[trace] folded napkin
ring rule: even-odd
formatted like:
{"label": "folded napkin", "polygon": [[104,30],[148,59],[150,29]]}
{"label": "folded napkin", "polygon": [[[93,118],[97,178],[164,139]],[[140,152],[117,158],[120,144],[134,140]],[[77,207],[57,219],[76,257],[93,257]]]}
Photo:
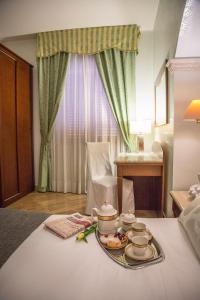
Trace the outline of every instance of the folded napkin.
{"label": "folded napkin", "polygon": [[77,213],[71,215],[70,216],[62,217],[53,221],[49,221],[45,222],[45,227],[46,227],[54,232],[60,236],[65,239],[70,237],[70,236],[74,235],[88,227],[92,225],[93,222],[91,217],[82,216],[81,214]]}

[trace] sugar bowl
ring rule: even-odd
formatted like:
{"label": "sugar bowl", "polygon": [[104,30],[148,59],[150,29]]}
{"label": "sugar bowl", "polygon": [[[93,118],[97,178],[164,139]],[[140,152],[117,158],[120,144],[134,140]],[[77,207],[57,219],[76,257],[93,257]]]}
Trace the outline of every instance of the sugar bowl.
{"label": "sugar bowl", "polygon": [[129,230],[136,221],[136,217],[135,217],[134,213],[133,213],[129,211],[128,213],[122,213],[120,216],[120,224],[124,231],[125,229],[125,231]]}

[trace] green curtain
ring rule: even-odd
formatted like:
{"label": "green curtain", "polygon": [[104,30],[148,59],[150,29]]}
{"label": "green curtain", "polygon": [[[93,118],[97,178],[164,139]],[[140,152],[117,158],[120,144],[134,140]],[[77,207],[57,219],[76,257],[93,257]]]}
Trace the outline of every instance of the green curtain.
{"label": "green curtain", "polygon": [[123,51],[138,51],[138,41],[140,34],[140,28],[135,24],[129,25],[112,26],[96,27],[82,28],[62,30],[43,32],[37,34],[37,57],[46,57],[54,55],[60,52],[72,53],[76,54],[85,55],[90,55],[98,53],[106,49],[117,49]]}
{"label": "green curtain", "polygon": [[51,174],[51,158],[50,143],[52,135],[52,131],[56,116],[58,111],[60,100],[62,95],[64,82],[68,63],[70,54],[61,52],[53,56],[44,58],[37,58],[38,70],[39,94],[40,122],[41,140],[40,152],[39,171],[38,187],[38,191],[45,192],[50,190]]}
{"label": "green curtain", "polygon": [[[117,122],[121,131],[122,136],[125,143],[130,151],[134,151],[135,147],[135,143],[133,138],[131,137],[129,129],[130,119],[135,119],[135,58],[136,52],[126,52],[115,49],[108,49],[96,54],[96,61],[100,75],[102,79],[105,90],[111,107]],[[130,117],[130,112],[133,114]]]}

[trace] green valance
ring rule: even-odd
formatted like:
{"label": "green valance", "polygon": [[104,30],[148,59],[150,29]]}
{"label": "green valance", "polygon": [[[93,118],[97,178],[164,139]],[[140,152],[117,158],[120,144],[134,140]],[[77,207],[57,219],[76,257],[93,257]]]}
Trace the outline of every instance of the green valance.
{"label": "green valance", "polygon": [[63,30],[54,31],[38,33],[37,36],[37,57],[48,57],[56,54],[60,52],[64,52],[71,53],[86,55],[99,53],[104,50],[114,48],[123,51],[138,51],[138,38],[140,35],[140,31],[138,25],[125,25],[121,26],[112,26],[100,27],[86,28]]}

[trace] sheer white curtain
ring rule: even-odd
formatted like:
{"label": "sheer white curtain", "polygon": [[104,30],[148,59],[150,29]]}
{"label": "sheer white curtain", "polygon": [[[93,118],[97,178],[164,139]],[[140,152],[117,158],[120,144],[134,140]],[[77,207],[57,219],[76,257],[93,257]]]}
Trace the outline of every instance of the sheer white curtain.
{"label": "sheer white curtain", "polygon": [[94,56],[72,55],[69,64],[65,86],[64,94],[56,120],[54,134],[52,144],[52,190],[59,192],[85,193],[86,189],[86,142],[100,142],[102,141],[111,143],[111,158],[113,161],[119,152],[125,151],[124,145],[116,122],[113,115],[104,91],[102,83],[96,65]]}

